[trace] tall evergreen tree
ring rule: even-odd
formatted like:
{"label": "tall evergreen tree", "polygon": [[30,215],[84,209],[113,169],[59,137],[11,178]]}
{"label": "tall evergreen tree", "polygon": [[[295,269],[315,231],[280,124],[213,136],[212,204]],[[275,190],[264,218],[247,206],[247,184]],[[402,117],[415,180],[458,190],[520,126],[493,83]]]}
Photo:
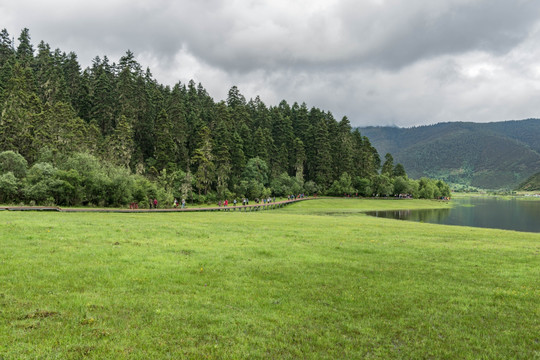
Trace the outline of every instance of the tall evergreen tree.
{"label": "tall evergreen tree", "polygon": [[295,173],[296,179],[301,183],[304,179],[304,165],[306,158],[305,150],[303,142],[297,137],[294,142],[295,165]]}
{"label": "tall evergreen tree", "polygon": [[189,162],[189,157],[187,145],[188,127],[186,116],[185,93],[185,88],[178,82],[173,88],[168,100],[168,113],[171,121],[172,129],[172,135],[175,146],[176,153],[175,155],[176,161],[181,169],[187,169]]}
{"label": "tall evergreen tree", "polygon": [[30,39],[29,29],[24,28],[21,33],[18,39],[19,40],[19,44],[16,51],[17,60],[21,63],[23,67],[27,67],[31,66],[33,60],[34,52]]}
{"label": "tall evergreen tree", "polygon": [[315,181],[317,184],[326,188],[332,183],[332,170],[331,166],[332,162],[331,152],[331,148],[327,126],[325,120],[321,119],[316,125],[315,140]]}
{"label": "tall evergreen tree", "polygon": [[172,134],[172,126],[169,118],[165,110],[162,108],[155,122],[156,132],[156,143],[155,158],[158,171],[167,168],[171,169],[171,165],[174,164],[175,156],[175,145]]}
{"label": "tall evergreen tree", "polygon": [[11,58],[15,55],[15,52],[13,43],[7,30],[5,28],[0,31],[0,68],[4,66],[8,61]]}
{"label": "tall evergreen tree", "polygon": [[92,98],[91,99],[92,104],[91,115],[90,113],[91,119],[96,121],[101,130],[104,135],[108,135],[112,133],[115,127],[114,120],[114,101],[113,84],[109,75],[105,70],[101,70],[93,86]]}
{"label": "tall evergreen tree", "polygon": [[133,131],[132,121],[128,119],[125,115],[121,115],[118,121],[113,133],[110,137],[108,146],[110,159],[111,162],[124,167],[129,168],[134,150]]}
{"label": "tall evergreen tree", "polygon": [[36,124],[37,117],[41,112],[41,104],[37,96],[34,91],[34,83],[31,69],[20,64],[16,63],[13,69],[13,73],[5,90],[6,94],[2,108],[2,116],[0,120],[0,150],[10,150],[17,151],[28,160],[32,161],[35,159],[34,128]]}
{"label": "tall evergreen tree", "polygon": [[394,166],[392,154],[388,153],[385,156],[385,162],[384,162],[382,167],[381,174],[391,177],[393,176],[393,172]]}
{"label": "tall evergreen tree", "polygon": [[196,177],[197,186],[200,195],[202,190],[206,196],[214,179],[215,173],[215,166],[214,157],[212,153],[212,141],[209,127],[203,126],[200,131],[199,139],[200,138],[198,146],[191,160],[197,166]]}

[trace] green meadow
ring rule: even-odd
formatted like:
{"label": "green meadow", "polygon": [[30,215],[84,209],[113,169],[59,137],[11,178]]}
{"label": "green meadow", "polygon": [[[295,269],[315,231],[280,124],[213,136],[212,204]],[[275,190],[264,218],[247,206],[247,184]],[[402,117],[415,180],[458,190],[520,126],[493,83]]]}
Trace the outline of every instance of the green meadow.
{"label": "green meadow", "polygon": [[432,208],[452,206],[444,202],[413,200],[318,199],[294,204],[279,210],[255,212],[169,213],[116,214],[106,213],[0,212],[0,359],[276,359],[299,358],[334,359],[540,359],[540,234],[426,224],[368,217],[361,212],[367,210]]}

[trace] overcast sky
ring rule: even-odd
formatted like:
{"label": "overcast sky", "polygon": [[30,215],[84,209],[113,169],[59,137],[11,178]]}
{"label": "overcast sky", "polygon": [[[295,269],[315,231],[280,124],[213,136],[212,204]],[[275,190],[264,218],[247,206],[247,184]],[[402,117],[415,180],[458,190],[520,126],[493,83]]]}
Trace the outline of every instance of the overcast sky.
{"label": "overcast sky", "polygon": [[216,101],[225,99],[230,88],[235,84],[247,99],[258,96],[269,106],[278,104],[283,98],[290,103],[301,102],[332,112],[338,120],[346,114],[354,126],[381,125],[411,126],[451,121],[486,122],[540,117],[540,0],[198,0],[100,0],[86,1],[64,0],[0,0],[0,28],[5,28],[16,39],[24,27],[29,28],[34,47],[42,40],[66,52],[75,51],[83,68],[89,66],[93,57],[106,55],[115,63],[129,48],[143,67],[149,67],[157,80],[164,84],[186,83],[191,79],[202,84]]}

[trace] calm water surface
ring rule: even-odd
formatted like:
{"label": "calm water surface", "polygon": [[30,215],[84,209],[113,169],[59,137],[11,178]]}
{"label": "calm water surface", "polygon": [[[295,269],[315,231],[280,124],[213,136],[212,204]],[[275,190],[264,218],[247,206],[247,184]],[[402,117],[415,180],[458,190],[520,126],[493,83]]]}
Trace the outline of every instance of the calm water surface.
{"label": "calm water surface", "polygon": [[449,209],[416,210],[384,211],[369,212],[368,215],[389,218],[406,220],[441,224],[491,228],[531,232],[540,232],[540,201],[536,200],[517,199],[480,198],[474,197],[469,198],[455,199],[451,202],[455,205]]}

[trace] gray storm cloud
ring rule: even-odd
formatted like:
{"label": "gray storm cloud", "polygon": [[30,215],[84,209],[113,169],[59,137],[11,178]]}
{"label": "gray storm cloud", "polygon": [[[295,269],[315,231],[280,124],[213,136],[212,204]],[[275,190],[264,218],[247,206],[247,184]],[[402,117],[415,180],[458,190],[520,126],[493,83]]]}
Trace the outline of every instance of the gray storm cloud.
{"label": "gray storm cloud", "polygon": [[217,100],[225,97],[228,89],[236,84],[247,98],[259,95],[270,106],[282,100],[302,102],[331,111],[338,117],[347,115],[355,125],[414,125],[444,121],[493,121],[540,116],[537,103],[540,87],[540,67],[538,46],[540,2],[531,0],[440,0],[395,0],[241,1],[204,0],[200,1],[138,1],[116,0],[83,3],[57,0],[44,2],[20,0],[16,2],[0,4],[0,19],[14,38],[23,27],[29,28],[34,44],[42,40],[64,51],[75,51],[84,67],[97,55],[106,55],[115,62],[128,48],[133,51],[143,66],[149,66],[158,81],[168,84],[191,79],[202,83]]}

